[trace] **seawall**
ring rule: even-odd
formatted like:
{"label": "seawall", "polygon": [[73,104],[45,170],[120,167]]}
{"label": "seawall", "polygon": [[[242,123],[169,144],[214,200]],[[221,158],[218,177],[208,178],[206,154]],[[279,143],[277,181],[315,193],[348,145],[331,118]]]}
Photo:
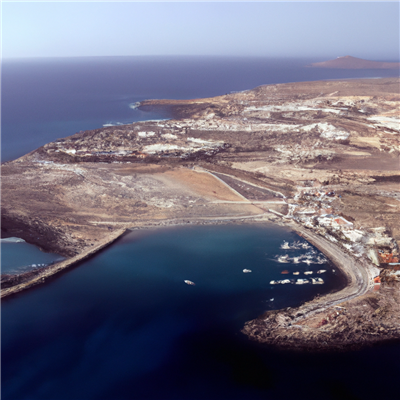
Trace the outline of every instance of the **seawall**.
{"label": "seawall", "polygon": [[1,298],[20,292],[31,287],[45,282],[45,280],[83,260],[87,259],[112,243],[124,234],[127,230],[125,228],[116,231],[107,236],[105,239],[101,240],[99,244],[88,249],[71,258],[67,259],[43,269],[37,271],[38,273],[33,275],[33,277],[31,272],[29,278],[20,283],[10,287],[5,288],[1,290]]}

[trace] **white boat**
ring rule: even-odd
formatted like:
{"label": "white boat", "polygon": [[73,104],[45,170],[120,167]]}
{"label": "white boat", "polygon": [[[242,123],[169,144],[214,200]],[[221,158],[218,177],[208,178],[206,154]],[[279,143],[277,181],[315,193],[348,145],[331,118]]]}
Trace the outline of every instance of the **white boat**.
{"label": "white boat", "polygon": [[289,243],[286,241],[284,241],[282,245],[279,247],[282,249],[290,249]]}
{"label": "white boat", "polygon": [[194,287],[195,283],[189,280],[184,280],[184,282],[188,285],[193,285]]}
{"label": "white boat", "polygon": [[311,278],[312,282],[312,284],[324,284],[324,283],[323,279],[319,278]]}
{"label": "white boat", "polygon": [[293,272],[293,275],[299,275],[299,272]]}
{"label": "white boat", "polygon": [[294,283],[300,285],[309,283],[310,282],[306,279],[299,279]]}
{"label": "white boat", "polygon": [[313,274],[313,271],[305,271],[304,273],[305,275],[309,275]]}
{"label": "white boat", "polygon": [[288,263],[288,255],[286,255],[278,257],[278,260],[277,261],[281,263]]}
{"label": "white boat", "polygon": [[243,269],[243,273],[250,273],[253,271],[248,269]]}
{"label": "white boat", "polygon": [[280,283],[274,280],[273,280],[269,282],[271,283],[269,284],[274,285]]}
{"label": "white boat", "polygon": [[317,274],[321,274],[326,272],[326,270],[319,270],[318,269]]}

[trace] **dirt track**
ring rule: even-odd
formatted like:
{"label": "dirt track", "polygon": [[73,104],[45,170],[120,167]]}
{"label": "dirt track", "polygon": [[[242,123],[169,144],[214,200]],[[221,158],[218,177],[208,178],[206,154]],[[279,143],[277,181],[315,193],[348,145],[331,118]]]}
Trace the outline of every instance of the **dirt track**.
{"label": "dirt track", "polygon": [[[253,339],[281,346],[318,347],[324,342],[333,347],[356,345],[399,337],[400,301],[396,274],[392,274],[386,264],[399,258],[400,227],[399,152],[399,124],[400,98],[398,78],[305,82],[262,86],[248,91],[207,99],[183,100],[152,100],[141,103],[142,108],[167,107],[176,119],[160,121],[145,121],[123,126],[115,126],[83,132],[52,142],[18,159],[2,165],[2,237],[17,236],[45,250],[71,257],[89,253],[118,232],[131,227],[158,226],[185,221],[196,223],[266,219],[287,224],[293,219],[293,229],[303,234],[345,272],[350,283],[344,290],[302,306],[297,310],[276,311],[247,324],[244,330]],[[371,292],[371,261],[385,269],[380,275],[386,280],[377,292]],[[335,311],[337,302],[345,303],[346,313]]]}

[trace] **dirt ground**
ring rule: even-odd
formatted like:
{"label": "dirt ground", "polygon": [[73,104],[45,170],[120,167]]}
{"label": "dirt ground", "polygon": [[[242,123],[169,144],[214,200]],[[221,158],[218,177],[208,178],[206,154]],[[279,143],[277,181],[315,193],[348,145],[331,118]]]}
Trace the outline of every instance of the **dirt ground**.
{"label": "dirt ground", "polygon": [[[330,240],[342,255],[364,263],[366,270],[372,265],[379,267],[381,276],[393,276],[377,292],[373,292],[372,274],[367,274],[354,299],[344,300],[347,313],[339,313],[332,323],[322,298],[315,302],[322,314],[313,313],[295,328],[289,328],[290,313],[278,311],[247,325],[245,332],[254,339],[287,346],[296,341],[306,347],[315,341],[338,347],[341,340],[350,345],[382,340],[399,336],[398,328],[393,328],[399,319],[397,275],[388,273],[388,260],[398,260],[400,237],[400,94],[398,78],[305,82],[261,86],[252,90],[206,99],[184,100],[152,100],[142,102],[139,108],[167,110],[174,119],[159,121],[143,121],[128,125],[103,128],[79,133],[48,144],[16,160],[2,164],[2,237],[19,237],[44,249],[67,256],[75,256],[97,245],[118,230],[178,220],[194,221],[259,217],[292,222]],[[368,310],[369,319],[364,328],[356,321]]]}

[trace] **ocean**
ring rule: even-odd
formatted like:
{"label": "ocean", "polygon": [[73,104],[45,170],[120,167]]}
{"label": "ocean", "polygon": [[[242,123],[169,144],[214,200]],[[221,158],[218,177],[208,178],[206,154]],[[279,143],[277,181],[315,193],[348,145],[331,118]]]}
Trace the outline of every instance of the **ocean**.
{"label": "ocean", "polygon": [[[255,318],[267,310],[295,306],[315,296],[340,288],[343,283],[341,275],[316,249],[299,247],[289,250],[280,248],[284,240],[292,244],[303,239],[286,229],[272,225],[228,225],[137,231],[133,232],[90,259],[41,285],[2,301],[2,399],[8,400],[171,399],[373,399],[398,399],[397,378],[400,371],[400,346],[395,344],[345,353],[311,354],[283,352],[249,341],[240,331],[246,321]],[[191,98],[212,96],[249,89],[263,84],[328,79],[397,76],[398,71],[313,70],[303,66],[319,60],[176,57],[112,57],[100,58],[54,59],[3,61],[2,70],[2,161],[12,160],[54,139],[108,124],[122,124],[140,120],[168,118],[168,115],[145,113],[131,107],[135,102],[151,98]],[[37,254],[22,243],[12,243],[1,261],[11,270],[39,263]],[[293,272],[322,270],[323,285],[271,285],[269,281],[293,277]],[[186,285],[183,280],[192,280],[196,285]],[[294,257],[300,257],[301,262],[295,264]]]}
{"label": "ocean", "polygon": [[[49,283],[2,301],[2,399],[74,400],[97,399],[320,399],[336,390],[360,395],[371,393],[361,383],[374,378],[376,373],[369,363],[365,363],[366,355],[372,362],[377,350],[320,356],[279,352],[249,341],[240,331],[244,323],[270,309],[294,306],[317,295],[343,286],[343,279],[333,265],[328,262],[312,247],[287,250],[279,248],[284,242],[306,244],[304,240],[286,229],[272,225],[227,225],[214,226],[167,228],[133,232],[91,259],[53,279]],[[270,285],[271,280],[296,277],[291,273],[296,271],[305,278],[304,271],[322,270],[325,285]],[[380,371],[388,379],[395,379],[396,369],[390,370],[390,361],[398,365],[397,355],[391,354],[386,359],[389,364],[380,365]],[[279,257],[286,254],[291,258],[311,254],[311,263],[278,262]],[[381,349],[378,359],[390,352],[390,347]],[[186,285],[185,280],[191,280],[196,285]],[[353,377],[364,377],[359,383]],[[251,273],[243,273],[243,269],[251,269]],[[290,272],[285,275],[280,274],[284,269]]]}
{"label": "ocean", "polygon": [[120,124],[149,119],[161,119],[169,116],[146,113],[131,108],[135,102],[147,99],[186,99],[215,96],[232,92],[251,89],[264,84],[269,84],[330,79],[342,79],[398,76],[398,70],[348,70],[316,69],[304,67],[320,60],[312,59],[289,59],[218,57],[88,57],[77,58],[6,60],[2,61],[2,100],[1,104],[2,118],[1,122],[2,134],[2,162],[15,159],[53,140],[86,130],[99,128],[106,124]]}

